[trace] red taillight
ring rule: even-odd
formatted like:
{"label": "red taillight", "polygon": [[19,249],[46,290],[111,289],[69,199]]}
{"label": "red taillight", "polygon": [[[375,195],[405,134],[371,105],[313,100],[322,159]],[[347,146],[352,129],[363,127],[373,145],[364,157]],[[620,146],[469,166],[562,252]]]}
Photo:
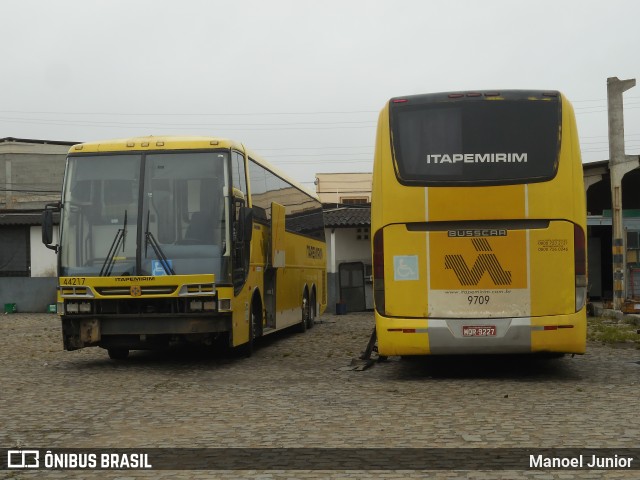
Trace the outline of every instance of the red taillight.
{"label": "red taillight", "polygon": [[586,275],[586,241],[584,231],[580,226],[574,224],[574,250],[575,272],[575,276],[582,275]]}
{"label": "red taillight", "polygon": [[383,230],[381,229],[376,232],[374,236],[373,243],[373,275],[374,279],[380,279],[384,280],[384,245]]}
{"label": "red taillight", "polygon": [[398,103],[406,103],[409,101],[406,99],[393,99],[392,102],[397,104]]}
{"label": "red taillight", "polygon": [[383,230],[381,229],[374,234],[373,243],[373,277],[374,299],[375,307],[379,314],[385,314],[384,276],[384,243]]}
{"label": "red taillight", "polygon": [[575,281],[575,308],[576,312],[581,310],[584,306],[586,302],[587,290],[586,238],[584,231],[579,225],[574,224],[574,259]]}

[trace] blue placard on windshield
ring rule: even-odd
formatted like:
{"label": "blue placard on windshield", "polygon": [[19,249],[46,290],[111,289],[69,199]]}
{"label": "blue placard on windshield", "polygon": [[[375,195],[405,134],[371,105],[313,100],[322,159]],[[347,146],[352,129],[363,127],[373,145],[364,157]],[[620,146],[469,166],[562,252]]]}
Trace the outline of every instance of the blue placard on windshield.
{"label": "blue placard on windshield", "polygon": [[[155,276],[161,276],[169,274],[166,272],[162,261],[158,260],[152,260],[152,275]],[[171,260],[167,260],[167,262],[166,262],[171,269],[173,268],[172,262]]]}

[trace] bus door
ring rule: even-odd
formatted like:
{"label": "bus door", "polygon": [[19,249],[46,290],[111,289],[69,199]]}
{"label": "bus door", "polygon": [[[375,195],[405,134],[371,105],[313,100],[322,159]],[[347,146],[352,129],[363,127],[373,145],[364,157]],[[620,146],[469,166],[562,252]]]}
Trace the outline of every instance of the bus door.
{"label": "bus door", "polygon": [[276,294],[275,296],[276,288],[277,268],[267,267],[264,273],[264,303],[266,319],[266,324],[265,326],[267,329],[276,328]]}
{"label": "bus door", "polygon": [[266,328],[277,328],[276,317],[276,291],[278,273],[278,269],[282,270],[285,266],[286,259],[285,242],[285,207],[272,201],[271,206],[271,215],[269,260],[265,266],[264,279],[264,296],[266,320]]}

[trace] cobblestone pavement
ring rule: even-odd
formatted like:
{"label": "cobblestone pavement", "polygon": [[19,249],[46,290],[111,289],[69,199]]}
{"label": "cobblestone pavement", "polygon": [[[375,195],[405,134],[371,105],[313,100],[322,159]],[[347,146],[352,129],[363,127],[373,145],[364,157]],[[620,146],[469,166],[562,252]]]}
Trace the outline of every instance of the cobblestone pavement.
{"label": "cobblestone pavement", "polygon": [[[110,361],[104,349],[90,348],[74,352],[63,352],[58,317],[45,314],[19,314],[0,316],[0,369],[2,373],[0,443],[5,448],[87,448],[300,447],[451,447],[458,448],[501,447],[544,448],[549,447],[640,448],[640,350],[589,344],[587,355],[551,360],[512,357],[459,359],[451,364],[436,360],[408,361],[393,357],[362,372],[347,368],[365,347],[374,322],[371,312],[338,316],[325,314],[314,328],[303,334],[287,332],[263,339],[254,355],[249,359],[190,351],[160,352],[133,352],[127,361]],[[637,478],[639,471],[422,471],[166,471],[0,471],[5,478],[261,478],[521,478]]]}

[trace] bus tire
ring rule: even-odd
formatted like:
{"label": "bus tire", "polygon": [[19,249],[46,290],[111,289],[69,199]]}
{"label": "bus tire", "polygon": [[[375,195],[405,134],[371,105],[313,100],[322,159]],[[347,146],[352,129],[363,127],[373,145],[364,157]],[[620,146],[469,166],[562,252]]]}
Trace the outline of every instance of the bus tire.
{"label": "bus tire", "polygon": [[248,342],[241,346],[241,355],[247,358],[251,357],[255,346],[255,340],[262,335],[262,309],[260,300],[258,296],[254,296],[250,312],[249,333],[249,337]]}
{"label": "bus tire", "polygon": [[311,329],[314,325],[316,320],[317,314],[317,312],[315,290],[314,290],[311,295],[309,307],[309,313],[308,326],[307,324],[308,329]]}
{"label": "bus tire", "polygon": [[129,354],[129,349],[123,348],[108,348],[108,354],[110,359],[115,360],[123,360],[128,358]]}
{"label": "bus tire", "polygon": [[301,311],[302,311],[301,317],[301,321],[298,325],[298,331],[303,334],[307,329],[309,323],[310,311],[310,305],[307,292],[305,291],[303,298]]}

